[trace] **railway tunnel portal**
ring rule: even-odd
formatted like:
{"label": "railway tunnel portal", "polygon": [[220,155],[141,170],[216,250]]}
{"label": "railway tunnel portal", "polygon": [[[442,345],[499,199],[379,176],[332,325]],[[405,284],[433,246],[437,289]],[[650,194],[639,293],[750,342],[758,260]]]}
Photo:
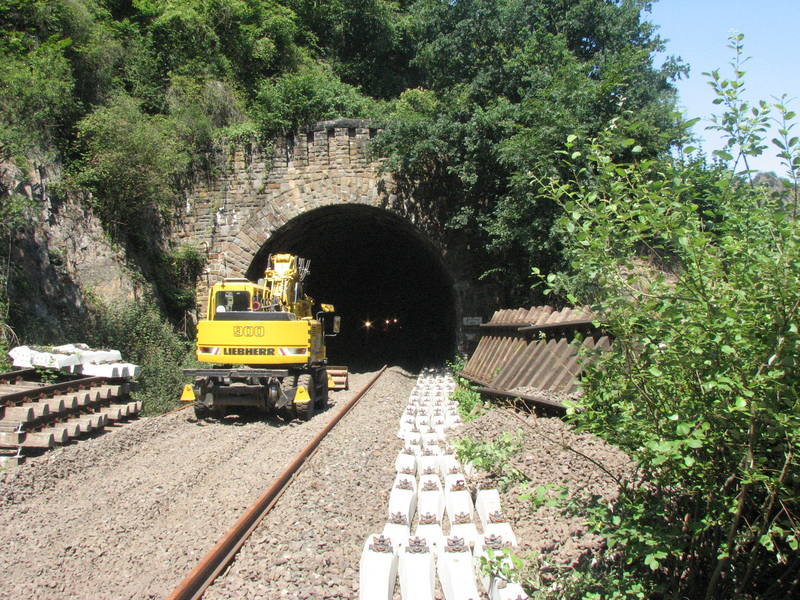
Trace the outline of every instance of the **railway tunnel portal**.
{"label": "railway tunnel portal", "polygon": [[197,283],[198,317],[203,317],[203,302],[209,286],[225,277],[247,277],[254,280],[262,275],[270,252],[290,252],[312,260],[306,290],[317,302],[333,303],[343,318],[343,333],[330,341],[329,360],[367,368],[383,361],[415,368],[449,359],[464,344],[465,336],[460,324],[463,316],[486,315],[497,301],[481,290],[469,263],[469,254],[427,222],[413,199],[397,195],[391,178],[379,172],[380,163],[369,156],[367,147],[375,132],[365,121],[347,119],[319,123],[308,131],[295,134],[270,147],[238,146],[214,156],[217,168],[198,177],[187,196],[172,242],[194,246],[206,255],[206,268]]}
{"label": "railway tunnel portal", "polygon": [[319,208],[300,215],[275,232],[254,257],[245,275],[254,280],[263,274],[270,253],[289,252],[310,259],[310,272],[305,283],[307,293],[316,300],[334,305],[343,322],[342,332],[328,342],[331,361],[373,368],[386,362],[416,369],[428,363],[440,363],[453,356],[456,345],[456,304],[452,277],[433,244],[401,218],[385,210],[363,205],[346,205]]}

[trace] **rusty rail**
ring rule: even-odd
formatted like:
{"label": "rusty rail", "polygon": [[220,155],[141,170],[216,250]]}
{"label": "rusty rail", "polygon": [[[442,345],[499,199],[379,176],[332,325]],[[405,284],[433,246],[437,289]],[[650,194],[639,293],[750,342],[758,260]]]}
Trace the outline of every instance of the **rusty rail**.
{"label": "rusty rail", "polygon": [[187,600],[200,598],[222,570],[226,568],[260,522],[272,508],[295,474],[316,449],[324,438],[370,389],[387,368],[385,365],[331,420],[279,475],[273,482],[236,522],[212,549],[184,579],[168,597],[168,600]]}
{"label": "rusty rail", "polygon": [[108,424],[136,416],[141,410],[141,402],[131,401],[127,394],[129,385],[124,378],[112,379],[105,377],[72,375],[54,372],[57,382],[42,381],[41,373],[35,369],[22,369],[0,374],[0,464],[21,464],[27,455],[68,443],[90,432],[102,430]]}

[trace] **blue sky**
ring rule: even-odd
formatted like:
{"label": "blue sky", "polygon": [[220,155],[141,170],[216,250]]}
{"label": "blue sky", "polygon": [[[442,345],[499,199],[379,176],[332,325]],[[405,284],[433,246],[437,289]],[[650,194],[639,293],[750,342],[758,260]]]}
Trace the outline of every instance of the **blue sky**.
{"label": "blue sky", "polygon": [[[790,105],[800,115],[800,0],[661,0],[654,3],[652,12],[643,17],[659,26],[658,34],[668,42],[666,54],[679,56],[692,67],[689,77],[677,83],[680,105],[688,117],[702,119],[694,128],[694,133],[704,139],[701,145],[708,153],[723,146],[717,133],[705,130],[710,114],[719,112],[719,107],[712,104],[714,94],[702,73],[718,68],[722,77],[728,77],[733,73],[729,63],[733,57],[732,51],[727,48],[728,36],[733,32],[744,33],[744,55],[752,57],[745,65],[747,89],[744,96],[753,103],[761,99],[769,101],[785,92],[793,100]],[[765,155],[752,162],[750,167],[785,175],[771,146]],[[794,132],[800,135],[800,122]]]}

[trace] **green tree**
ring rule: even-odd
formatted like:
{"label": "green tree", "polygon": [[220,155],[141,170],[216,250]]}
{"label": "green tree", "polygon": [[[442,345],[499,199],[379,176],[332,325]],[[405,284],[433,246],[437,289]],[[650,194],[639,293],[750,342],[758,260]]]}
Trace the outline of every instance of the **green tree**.
{"label": "green tree", "polygon": [[556,265],[560,260],[560,244],[552,229],[558,210],[551,200],[528,185],[530,172],[552,174],[560,171],[554,155],[569,132],[597,133],[615,116],[619,136],[637,135],[647,155],[661,154],[683,135],[674,111],[674,91],[669,81],[682,71],[676,60],[659,69],[652,66],[652,53],[663,48],[651,25],[640,19],[647,2],[532,0],[469,0],[452,3],[422,0],[413,5],[419,28],[417,53],[413,61],[431,98],[407,122],[408,104],[404,94],[375,148],[388,158],[386,168],[393,171],[441,226],[454,232],[462,231],[490,249],[479,267],[493,266],[510,292],[507,301],[528,301],[530,294],[529,264]]}
{"label": "green tree", "polygon": [[111,233],[120,238],[142,243],[147,232],[147,225],[156,229],[161,219],[170,219],[177,196],[177,179],[184,171],[189,159],[184,147],[177,141],[172,122],[163,116],[142,113],[140,102],[124,94],[119,94],[106,106],[97,109],[79,122],[78,140],[82,155],[81,160],[75,170],[75,181],[93,192],[92,205]]}
{"label": "green tree", "polygon": [[[569,136],[563,155],[572,178],[534,179],[533,187],[544,190],[563,211],[557,227],[569,241],[566,251],[570,272],[547,277],[552,286],[577,304],[592,304],[600,326],[614,337],[612,352],[587,370],[584,397],[570,410],[571,419],[581,430],[590,431],[625,450],[636,463],[636,478],[621,485],[619,499],[611,505],[592,505],[588,512],[591,525],[608,544],[597,569],[584,571],[574,578],[571,596],[599,598],[786,598],[797,586],[800,540],[800,460],[797,451],[800,440],[800,377],[800,230],[785,201],[767,189],[749,184],[748,171],[736,174],[736,167],[767,146],[749,122],[754,113],[735,109],[718,118],[733,141],[724,157],[730,164],[660,160],[646,157],[633,139],[619,141],[614,122],[600,137],[584,144],[578,136]],[[619,145],[629,148],[632,160],[619,161]],[[731,86],[718,76],[713,79],[720,94]],[[741,100],[727,95],[729,109],[741,106]],[[755,117],[770,107],[764,102]],[[745,74],[735,67],[736,81]],[[784,105],[774,107],[786,117]]]}
{"label": "green tree", "polygon": [[344,82],[362,89],[364,93],[373,97],[385,99],[396,97],[405,89],[416,85],[419,75],[418,70],[410,65],[417,41],[417,20],[411,1],[362,0],[330,0],[324,3],[313,0],[290,0],[287,4],[296,12],[306,27],[310,45],[318,55],[331,65],[334,71]]}

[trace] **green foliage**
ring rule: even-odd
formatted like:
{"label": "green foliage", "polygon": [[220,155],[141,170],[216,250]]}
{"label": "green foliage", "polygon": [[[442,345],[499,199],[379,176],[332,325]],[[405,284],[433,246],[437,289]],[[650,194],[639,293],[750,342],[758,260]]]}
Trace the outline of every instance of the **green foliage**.
{"label": "green foliage", "polygon": [[46,384],[46,385],[50,384],[55,383],[58,379],[60,372],[58,369],[53,369],[42,367],[35,367],[36,372],[39,377],[40,382]]}
{"label": "green foliage", "polygon": [[[568,131],[595,132],[625,107],[629,116],[617,123],[652,153],[662,152],[676,137],[669,79],[681,71],[673,61],[660,70],[651,67],[651,55],[661,44],[640,16],[646,2],[527,0],[441,2],[437,0],[286,0],[138,0],[131,2],[88,0],[17,0],[0,5],[0,93],[0,143],[4,154],[31,154],[34,149],[55,147],[69,164],[73,185],[91,189],[94,205],[113,237],[142,236],[168,215],[189,167],[214,167],[201,158],[220,140],[251,142],[336,117],[365,117],[389,121],[385,137],[374,147],[389,159],[385,167],[396,171],[400,188],[418,199],[420,220],[432,231],[471,238],[475,247],[489,249],[474,256],[475,270],[512,287],[509,300],[530,297],[528,266],[533,257],[542,268],[560,263],[560,245],[552,225],[558,209],[543,195],[526,187],[528,172],[552,172],[554,151]],[[394,99],[391,110],[381,101]]]}
{"label": "green foliage", "polygon": [[141,366],[138,388],[133,393],[133,398],[143,401],[144,415],[160,414],[178,406],[181,387],[185,382],[180,369],[193,363],[192,342],[177,334],[169,324],[151,304],[133,302],[117,308],[99,308],[98,322],[92,332],[93,339],[89,340],[90,345],[110,347],[120,350],[124,359]]}
{"label": "green foliage", "polygon": [[344,82],[362,88],[367,95],[379,98],[391,98],[417,82],[417,71],[409,65],[415,50],[418,25],[412,1],[363,0],[330,0],[326,2],[311,0],[292,0],[289,4],[307,27],[312,43]]}
{"label": "green foliage", "polygon": [[169,256],[171,265],[175,276],[179,281],[192,283],[193,284],[200,275],[206,263],[206,258],[197,247],[190,245],[183,245],[171,252]]}
{"label": "green foliage", "polygon": [[470,462],[475,468],[498,476],[502,487],[506,488],[510,486],[527,480],[526,476],[514,466],[512,460],[522,449],[522,432],[518,431],[515,435],[505,431],[493,441],[479,441],[469,437],[464,437],[455,441],[454,445],[458,459],[463,462]]}
{"label": "green foliage", "polygon": [[485,556],[481,556],[478,562],[478,566],[482,573],[508,581],[519,582],[519,573],[524,567],[523,561],[512,552],[511,548],[504,548],[498,552],[488,547]]}
{"label": "green foliage", "polygon": [[542,484],[531,488],[526,486],[524,491],[520,496],[521,499],[529,502],[531,510],[536,510],[544,506],[551,507],[559,507],[564,506],[568,503],[569,497],[569,489],[565,486],[553,484]]}
{"label": "green foliage", "polygon": [[166,96],[172,126],[186,149],[210,150],[222,130],[235,127],[246,122],[248,118],[242,93],[224,81],[207,78],[194,78],[176,75],[172,77]]}
{"label": "green foliage", "polygon": [[213,77],[240,81],[246,89],[252,90],[257,80],[292,68],[305,53],[295,42],[299,35],[297,17],[293,11],[272,0],[225,1],[202,2],[189,0],[175,0],[167,2],[138,2],[144,13],[152,19],[148,28],[158,49],[160,71],[192,76],[209,75]]}
{"label": "green foliage", "polygon": [[450,399],[457,402],[459,413],[465,422],[471,421],[485,413],[485,407],[480,394],[469,381],[461,375],[466,363],[466,357],[462,356],[457,356],[446,364],[451,372],[457,383],[457,388],[450,394]]}
{"label": "green foliage", "polygon": [[206,256],[194,246],[185,245],[166,253],[157,277],[157,281],[166,303],[168,312],[176,319],[182,318],[188,310],[193,310],[196,306],[196,285],[206,263]]}
{"label": "green foliage", "polygon": [[457,354],[457,355],[447,362],[447,368],[451,373],[453,377],[457,379],[461,377],[461,374],[465,367],[467,362],[467,357],[461,354]]}
{"label": "green foliage", "polygon": [[[800,345],[800,229],[779,200],[726,171],[645,158],[634,162],[615,161],[614,143],[628,145],[634,154],[640,150],[634,140],[619,140],[614,130],[586,145],[572,135],[563,154],[573,173],[572,180],[535,181],[564,212],[558,226],[572,240],[567,252],[571,274],[548,276],[549,284],[578,304],[592,304],[604,330],[614,336],[613,351],[587,371],[584,397],[570,411],[571,419],[580,429],[593,432],[626,451],[638,465],[638,478],[623,485],[617,503],[590,507],[589,522],[608,542],[601,570],[581,574],[574,595],[596,598],[680,597],[684,598],[787,597],[797,567],[798,527],[800,415],[798,404]],[[734,110],[719,119],[744,160],[764,150],[758,129],[726,94],[722,103]]]}
{"label": "green foliage", "polygon": [[[69,40],[49,40],[29,48],[23,46],[22,40],[9,40],[4,44],[0,44],[0,157],[24,157],[46,154],[63,142],[65,134],[62,130],[77,107],[73,96],[74,82],[69,62],[64,54],[70,44]],[[12,49],[7,46],[16,46],[13,41],[24,47]]]}
{"label": "green foliage", "polygon": [[752,105],[743,97],[746,87],[744,66],[748,59],[743,56],[743,34],[735,34],[730,39],[729,48],[734,51],[734,60],[730,63],[734,73],[732,79],[726,79],[720,76],[719,69],[703,74],[708,77],[716,96],[714,103],[722,106],[725,110],[720,116],[712,115],[712,125],[708,128],[719,132],[726,137],[726,148],[713,153],[724,161],[734,161],[732,169],[736,171],[741,160],[749,177],[748,157],[758,156],[767,148],[763,138],[769,123],[769,104],[762,100],[756,105]]}
{"label": "green foliage", "polygon": [[171,217],[176,199],[176,180],[189,160],[184,148],[176,139],[172,125],[166,117],[158,115],[147,115],[142,111],[140,102],[121,93],[106,106],[97,109],[78,123],[78,139],[82,152],[82,158],[75,174],[75,182],[93,191],[93,206],[113,236],[141,242],[148,229],[141,227],[149,223],[151,231],[158,223],[158,219]]}
{"label": "green foliage", "polygon": [[464,379],[460,380],[457,388],[450,394],[450,399],[457,402],[459,413],[465,422],[470,421],[484,414],[485,408],[480,394]]}
{"label": "green foliage", "polygon": [[376,139],[375,150],[388,158],[385,167],[395,173],[402,190],[412,195],[421,206],[419,217],[445,235],[467,237],[473,247],[488,247],[488,252],[473,257],[477,271],[500,283],[509,295],[506,302],[527,302],[530,297],[530,264],[548,268],[561,264],[561,243],[552,225],[560,210],[545,193],[530,185],[529,173],[560,174],[559,164],[552,159],[568,133],[596,134],[613,118],[617,117],[617,128],[627,136],[636,136],[647,155],[659,155],[683,135],[674,112],[674,91],[669,81],[683,71],[681,65],[671,61],[659,70],[652,66],[652,53],[663,47],[649,24],[639,20],[646,3],[597,0],[569,3],[553,0],[472,0],[453,2],[422,0],[414,5],[418,22],[418,50],[413,63],[420,71],[422,90],[405,91],[388,117],[386,131]]}
{"label": "green foliage", "polygon": [[312,124],[317,121],[339,117],[367,117],[373,104],[358,92],[356,88],[340,81],[329,68],[323,65],[309,64],[294,72],[284,74],[272,80],[265,80],[260,83],[256,96],[255,114],[256,119],[264,133],[268,136],[287,133],[307,124]]}

